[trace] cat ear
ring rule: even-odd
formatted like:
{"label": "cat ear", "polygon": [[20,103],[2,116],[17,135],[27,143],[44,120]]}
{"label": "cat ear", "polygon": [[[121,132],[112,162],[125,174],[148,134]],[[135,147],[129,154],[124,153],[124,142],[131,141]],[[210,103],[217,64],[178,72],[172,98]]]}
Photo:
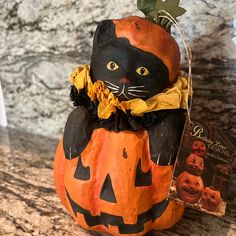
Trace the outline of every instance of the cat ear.
{"label": "cat ear", "polygon": [[116,37],[115,32],[115,25],[112,20],[106,20],[99,23],[95,32],[93,43],[94,50],[97,47],[101,47],[111,43]]}

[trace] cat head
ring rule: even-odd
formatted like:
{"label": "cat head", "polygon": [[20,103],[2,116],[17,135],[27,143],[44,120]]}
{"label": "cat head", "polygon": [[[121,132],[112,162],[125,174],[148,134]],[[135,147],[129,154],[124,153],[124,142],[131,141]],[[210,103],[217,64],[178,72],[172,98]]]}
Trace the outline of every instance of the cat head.
{"label": "cat head", "polygon": [[159,93],[171,84],[176,81],[179,70],[180,58],[179,48],[175,40],[171,37],[169,33],[159,26],[145,19],[138,17],[129,17],[119,20],[107,20],[99,23],[95,33],[93,44],[93,51],[91,59],[91,69],[90,73],[93,81],[102,80],[110,90],[120,101],[138,98],[147,99]]}

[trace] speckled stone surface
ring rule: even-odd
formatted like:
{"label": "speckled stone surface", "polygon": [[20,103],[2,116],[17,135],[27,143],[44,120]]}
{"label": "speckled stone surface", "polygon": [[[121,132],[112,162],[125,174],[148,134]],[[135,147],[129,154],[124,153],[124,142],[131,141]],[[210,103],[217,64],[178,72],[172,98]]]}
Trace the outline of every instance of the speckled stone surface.
{"label": "speckled stone surface", "polygon": [[[59,137],[62,133],[66,119],[72,107],[68,97],[70,84],[69,75],[78,64],[89,63],[91,51],[93,33],[99,21],[110,18],[120,18],[131,14],[136,15],[141,15],[136,8],[136,0],[116,0],[112,1],[106,0],[89,0],[85,1],[67,0],[0,0],[0,78],[2,82],[9,124],[9,126],[53,137]],[[196,118],[201,118],[212,124],[236,135],[236,52],[236,47],[232,40],[234,32],[232,25],[236,10],[236,0],[199,0],[193,1],[181,0],[181,5],[187,9],[187,13],[180,18],[180,23],[191,44],[193,52],[194,96],[194,102],[192,116]],[[183,59],[183,68],[187,69]]]}
{"label": "speckled stone surface", "polygon": [[[0,128],[0,224],[0,236],[29,236],[34,235],[67,236],[80,236],[91,235],[104,236],[106,235],[83,230],[76,224],[63,207],[55,193],[53,179],[53,157],[57,141],[39,135],[35,135],[10,129],[8,130]],[[229,194],[229,202],[227,208],[227,212],[225,218],[218,218],[200,213],[193,210],[187,209],[182,220],[173,228],[167,231],[147,233],[147,236],[190,236],[194,235],[209,236],[236,236],[236,174],[233,175],[232,182],[232,187]],[[236,166],[233,171],[236,173]]]}

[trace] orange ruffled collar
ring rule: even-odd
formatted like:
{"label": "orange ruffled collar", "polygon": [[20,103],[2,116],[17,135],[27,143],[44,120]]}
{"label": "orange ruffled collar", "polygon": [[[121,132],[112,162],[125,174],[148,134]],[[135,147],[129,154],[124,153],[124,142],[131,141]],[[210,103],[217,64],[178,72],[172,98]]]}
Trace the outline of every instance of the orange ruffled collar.
{"label": "orange ruffled collar", "polygon": [[124,112],[130,110],[132,115],[137,116],[141,116],[145,113],[154,111],[170,109],[177,109],[181,108],[186,109],[187,107],[189,92],[188,84],[188,80],[183,76],[179,76],[177,81],[172,85],[166,89],[162,92],[146,100],[139,99],[139,98],[126,101],[119,101],[115,96],[106,86],[103,81],[98,81],[94,83],[92,81],[89,74],[90,68],[88,64],[84,66],[80,66],[72,73],[71,78],[73,84],[78,89],[76,90],[85,89],[86,91],[92,102],[93,101],[99,100],[98,111],[98,117],[102,119],[108,119],[118,108]]}

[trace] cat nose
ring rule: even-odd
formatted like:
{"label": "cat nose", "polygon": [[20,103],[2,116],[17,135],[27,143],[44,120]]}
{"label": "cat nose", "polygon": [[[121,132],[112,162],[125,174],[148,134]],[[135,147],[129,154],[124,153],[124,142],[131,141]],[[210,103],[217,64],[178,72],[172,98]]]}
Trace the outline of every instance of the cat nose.
{"label": "cat nose", "polygon": [[127,78],[123,77],[118,81],[122,84],[125,85],[126,84],[130,84],[130,82]]}

